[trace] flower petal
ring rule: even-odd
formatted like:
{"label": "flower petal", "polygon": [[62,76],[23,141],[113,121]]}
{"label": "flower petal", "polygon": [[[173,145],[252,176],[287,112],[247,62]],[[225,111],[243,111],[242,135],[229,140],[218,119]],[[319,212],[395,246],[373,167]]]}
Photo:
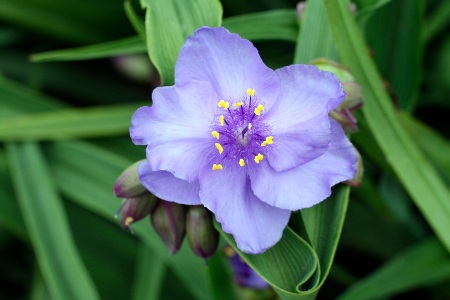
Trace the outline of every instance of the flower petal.
{"label": "flower petal", "polygon": [[322,155],[327,149],[331,140],[330,131],[330,125],[327,111],[323,109],[322,113],[287,130],[278,130],[274,135],[274,143],[270,146],[270,155],[267,156],[268,161],[273,169],[278,172],[290,169],[306,163]]}
{"label": "flower petal", "polygon": [[245,94],[247,89],[251,88],[255,90],[255,95],[268,109],[277,96],[279,85],[279,79],[275,72],[266,66],[262,61],[257,50],[250,41],[243,39],[238,34],[232,34],[223,27],[215,28],[204,27],[197,30],[193,35],[189,37],[180,51],[175,69],[175,74],[176,84],[183,84],[192,80],[210,81],[219,95],[220,99],[231,100],[229,99],[237,100],[242,98]]}
{"label": "flower petal", "polygon": [[273,156],[268,158],[270,164],[277,171],[282,171],[305,163],[320,156],[326,151],[329,141],[329,128],[328,113],[342,102],[345,97],[345,93],[339,81],[332,73],[323,71],[313,66],[305,65],[293,65],[276,70],[281,82],[281,91],[276,102],[267,112],[266,117],[269,121],[274,134]]}
{"label": "flower petal", "polygon": [[176,177],[190,181],[196,180],[201,169],[204,155],[210,145],[208,141],[212,138],[208,128],[214,116],[216,103],[208,100],[218,98],[209,83],[194,81],[185,85],[159,88],[153,92],[153,107],[140,107],[132,117],[130,132],[131,137],[136,144],[147,144],[147,159],[153,170],[163,170],[171,172]]}
{"label": "flower petal", "polygon": [[191,183],[184,180],[177,178],[167,171],[153,171],[148,163],[149,162],[142,162],[138,167],[139,178],[142,184],[146,189],[159,198],[168,201],[188,205],[199,205],[201,204],[199,196],[199,184],[197,180]]}
{"label": "flower petal", "polygon": [[280,239],[289,219],[290,211],[276,208],[266,204],[259,200],[253,193],[250,187],[250,183],[245,172],[227,172],[225,169],[220,171],[212,171],[202,174],[200,180],[200,197],[204,205],[215,214],[217,221],[221,223],[224,231],[233,235],[238,247],[244,252],[254,254],[261,253],[275,244]]}
{"label": "flower petal", "polygon": [[250,173],[250,177],[252,189],[256,196],[266,203],[273,206],[283,209],[296,210],[312,206],[320,202],[326,198],[331,194],[331,187],[336,184],[354,177],[356,170],[356,164],[357,160],[356,151],[345,135],[340,125],[335,121],[330,118],[331,128],[331,135],[332,139],[326,152],[321,156],[307,163],[286,171],[281,172],[277,172],[266,162],[261,162],[261,169],[254,170]]}

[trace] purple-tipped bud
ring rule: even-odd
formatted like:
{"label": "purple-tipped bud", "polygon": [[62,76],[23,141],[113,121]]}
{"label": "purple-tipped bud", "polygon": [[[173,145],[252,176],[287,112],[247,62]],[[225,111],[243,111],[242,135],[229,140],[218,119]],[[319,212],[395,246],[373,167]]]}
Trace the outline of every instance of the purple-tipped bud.
{"label": "purple-tipped bud", "polygon": [[144,195],[149,192],[142,186],[139,180],[138,172],[137,172],[139,164],[143,160],[136,162],[123,171],[123,173],[119,176],[114,185],[113,190],[116,197],[125,198],[131,198],[138,197]]}
{"label": "purple-tipped bud", "polygon": [[343,103],[342,103],[328,115],[340,123],[346,133],[356,132],[358,130],[357,121],[352,112],[360,108],[363,104],[363,97],[360,85],[355,82],[354,78],[348,70],[335,62],[325,59],[318,59],[311,62],[317,67],[322,70],[331,72],[335,74],[341,82],[346,93],[346,97]]}
{"label": "purple-tipped bud", "polygon": [[350,180],[343,182],[353,187],[357,187],[361,184],[364,172],[364,168],[362,158],[359,152],[355,149],[357,153],[357,159],[358,157],[357,164],[357,170],[354,178]]}
{"label": "purple-tipped bud", "polygon": [[219,240],[219,234],[217,230],[213,226],[211,213],[203,206],[190,206],[187,215],[186,230],[189,244],[194,253],[198,256],[206,259],[214,254],[217,248]]}
{"label": "purple-tipped bud", "polygon": [[185,234],[185,227],[186,219],[183,206],[177,203],[159,200],[151,213],[151,222],[154,228],[168,249],[171,255],[175,254],[179,249],[183,241]]}
{"label": "purple-tipped bud", "polygon": [[155,206],[157,202],[157,198],[152,195],[148,193],[148,194],[140,197],[125,199],[122,206],[120,211],[122,215],[121,220],[121,224],[124,229],[130,230],[130,226],[131,224],[144,218],[149,214]]}

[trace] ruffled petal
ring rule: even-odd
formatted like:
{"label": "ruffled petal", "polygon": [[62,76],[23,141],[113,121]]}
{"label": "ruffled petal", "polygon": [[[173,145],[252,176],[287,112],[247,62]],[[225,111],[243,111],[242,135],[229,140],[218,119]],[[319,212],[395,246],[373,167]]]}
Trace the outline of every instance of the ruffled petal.
{"label": "ruffled petal", "polygon": [[269,120],[276,140],[281,141],[273,143],[274,155],[268,159],[272,167],[277,171],[282,171],[305,163],[320,156],[326,151],[329,140],[329,129],[328,112],[332,110],[344,100],[345,93],[339,81],[332,73],[323,71],[313,66],[305,65],[293,65],[276,70],[281,82],[281,91],[276,102],[267,112],[265,117]]}
{"label": "ruffled petal", "polygon": [[335,121],[330,118],[331,128],[331,135],[332,139],[326,152],[321,156],[305,164],[289,170],[281,172],[277,172],[266,162],[261,162],[261,168],[250,173],[250,177],[252,189],[256,196],[269,205],[284,209],[296,210],[312,206],[320,202],[331,195],[331,187],[340,182],[354,178],[356,170],[357,157],[355,149],[345,135],[340,125]]}
{"label": "ruffled petal", "polygon": [[187,205],[199,205],[201,204],[199,196],[199,182],[197,181],[190,183],[184,180],[177,178],[167,171],[153,171],[148,163],[149,162],[142,162],[139,166],[138,170],[139,176],[139,180],[146,189],[159,198],[164,200]]}
{"label": "ruffled petal", "polygon": [[238,34],[232,34],[223,27],[213,28],[204,27],[197,30],[193,35],[189,37],[180,51],[175,69],[175,74],[176,84],[183,84],[192,80],[210,81],[219,95],[220,99],[231,100],[229,99],[238,100],[245,96],[246,90],[249,88],[255,89],[255,95],[261,103],[265,105],[267,109],[277,97],[279,85],[279,79],[275,72],[266,66],[262,61],[256,48],[248,40],[242,39]]}
{"label": "ruffled petal", "polygon": [[221,223],[224,231],[233,235],[238,247],[244,252],[254,254],[262,253],[280,240],[282,233],[288,222],[291,211],[275,208],[260,201],[253,193],[250,187],[250,183],[245,172],[229,172],[222,170],[220,171],[211,171],[201,175],[200,182],[200,197],[204,205],[215,214],[217,221]]}
{"label": "ruffled petal", "polygon": [[130,132],[133,142],[137,144],[147,144],[147,159],[153,170],[163,170],[171,172],[176,177],[190,181],[196,180],[200,171],[203,167],[202,160],[210,144],[207,140],[212,139],[209,127],[214,115],[216,103],[210,100],[218,97],[209,83],[194,81],[185,85],[159,88],[153,92],[153,107],[140,107],[132,117]]}

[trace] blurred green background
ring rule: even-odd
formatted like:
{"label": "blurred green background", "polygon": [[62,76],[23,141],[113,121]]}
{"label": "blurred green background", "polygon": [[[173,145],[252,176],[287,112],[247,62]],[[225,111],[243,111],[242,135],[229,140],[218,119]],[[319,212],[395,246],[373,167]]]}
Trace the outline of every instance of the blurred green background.
{"label": "blurred green background", "polygon": [[[181,252],[171,258],[146,219],[134,225],[134,235],[123,231],[114,216],[121,202],[112,196],[112,185],[123,169],[145,156],[145,148],[133,146],[128,136],[130,118],[135,109],[151,101],[151,92],[161,81],[157,71],[148,58],[145,36],[144,11],[140,4],[154,1],[87,0],[0,0],[0,258],[0,299],[234,299],[237,291],[227,259],[220,251],[207,263],[193,255],[185,242]],[[358,111],[359,132],[352,135],[352,140],[363,156],[365,175],[362,185],[352,190],[341,238],[330,275],[318,294],[319,299],[450,299],[450,254],[436,236],[436,227],[450,220],[450,211],[443,212],[433,224],[433,207],[428,214],[418,208],[385,154],[380,141],[373,136],[374,126]],[[450,0],[356,0],[354,16],[397,110],[398,121],[416,144],[448,189],[450,182],[450,73]],[[303,19],[296,10],[297,1],[287,0],[222,0],[224,26],[254,42],[266,64],[275,68],[328,55],[339,61],[338,51],[319,48],[308,36],[328,33],[323,38],[333,40],[329,28],[320,31],[327,17]],[[437,231],[450,236],[450,226]]]}

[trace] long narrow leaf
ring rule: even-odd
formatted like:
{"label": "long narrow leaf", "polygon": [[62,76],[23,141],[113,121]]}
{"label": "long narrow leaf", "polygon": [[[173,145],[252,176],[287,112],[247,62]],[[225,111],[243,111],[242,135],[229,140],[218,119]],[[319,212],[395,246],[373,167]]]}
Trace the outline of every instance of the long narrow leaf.
{"label": "long narrow leaf", "polygon": [[174,69],[176,60],[180,49],[189,35],[193,34],[195,30],[202,26],[209,26],[213,27],[221,25],[222,9],[220,2],[216,0],[192,0],[188,1],[182,0],[146,0],[147,5],[146,20],[146,25],[147,43],[150,59],[155,66],[161,76],[163,85],[170,85],[174,83]]}
{"label": "long narrow leaf", "polygon": [[99,298],[97,291],[87,272],[75,246],[62,204],[54,187],[49,172],[46,167],[44,158],[37,144],[30,143],[22,144],[9,144],[7,148],[14,183],[28,231],[43,275],[51,294],[54,299],[75,299],[86,300]]}
{"label": "long narrow leaf", "polygon": [[134,36],[118,40],[76,48],[74,48],[44,52],[31,55],[31,61],[36,62],[61,61],[86,60],[104,58],[137,53],[145,53],[146,49],[145,42],[138,36]]}
{"label": "long narrow leaf", "polygon": [[423,156],[416,145],[400,126],[392,104],[374,64],[369,56],[361,35],[348,9],[347,1],[325,0],[328,14],[337,48],[343,61],[351,70],[356,79],[362,87],[365,100],[363,111],[368,124],[381,149],[397,175],[433,229],[444,244],[450,251],[450,236],[447,231],[450,226],[450,192],[429,162]]}

